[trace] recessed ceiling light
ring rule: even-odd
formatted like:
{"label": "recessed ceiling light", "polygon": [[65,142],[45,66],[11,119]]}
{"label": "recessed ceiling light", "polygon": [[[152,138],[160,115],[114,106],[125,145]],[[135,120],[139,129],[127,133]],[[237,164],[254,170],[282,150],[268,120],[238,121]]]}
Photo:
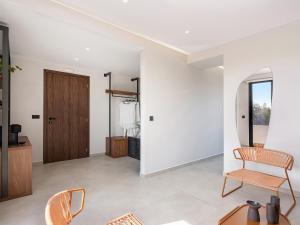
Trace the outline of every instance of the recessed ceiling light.
{"label": "recessed ceiling light", "polygon": [[85,48],[86,51],[90,51],[90,48],[88,47]]}
{"label": "recessed ceiling light", "polygon": [[189,30],[185,30],[185,34],[189,34],[191,32]]}
{"label": "recessed ceiling light", "polygon": [[79,58],[77,57],[74,58],[75,61],[79,61]]}
{"label": "recessed ceiling light", "polygon": [[218,68],[223,69],[224,69],[224,66],[218,66]]}
{"label": "recessed ceiling light", "polygon": [[124,4],[125,3],[128,3],[128,0],[122,0]]}

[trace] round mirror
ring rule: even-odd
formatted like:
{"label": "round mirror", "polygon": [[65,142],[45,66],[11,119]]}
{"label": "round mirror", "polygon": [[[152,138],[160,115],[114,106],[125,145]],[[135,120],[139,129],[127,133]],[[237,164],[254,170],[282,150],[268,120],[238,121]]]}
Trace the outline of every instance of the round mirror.
{"label": "round mirror", "polygon": [[236,101],[236,122],[238,135],[241,146],[245,146],[264,147],[268,133],[269,126],[271,114],[272,99],[273,85],[273,77],[272,72],[270,68],[264,68],[246,78],[240,85],[238,89]]}

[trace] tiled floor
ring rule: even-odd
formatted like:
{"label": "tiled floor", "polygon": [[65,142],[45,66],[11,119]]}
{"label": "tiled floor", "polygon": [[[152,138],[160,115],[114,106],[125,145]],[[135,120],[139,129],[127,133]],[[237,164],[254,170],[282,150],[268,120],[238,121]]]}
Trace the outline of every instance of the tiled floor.
{"label": "tiled floor", "polygon": [[[242,204],[248,199],[258,200],[263,203],[267,201],[271,193],[263,190],[247,186],[224,199],[220,198],[220,192],[223,181],[222,172],[222,157],[217,157],[202,161],[186,167],[149,177],[142,177],[138,176],[139,162],[130,158],[112,159],[104,156],[36,166],[33,167],[33,195],[18,199],[0,203],[0,225],[39,225],[44,224],[44,208],[48,199],[52,194],[68,188],[85,187],[87,191],[87,197],[86,206],[82,214],[75,218],[72,224],[91,225],[102,225],[111,219],[132,211],[146,225],[156,225],[172,223],[179,225],[215,225],[220,217],[236,206]],[[292,225],[300,225],[300,208],[298,205],[290,215]],[[285,194],[282,198],[284,208],[288,199]]]}

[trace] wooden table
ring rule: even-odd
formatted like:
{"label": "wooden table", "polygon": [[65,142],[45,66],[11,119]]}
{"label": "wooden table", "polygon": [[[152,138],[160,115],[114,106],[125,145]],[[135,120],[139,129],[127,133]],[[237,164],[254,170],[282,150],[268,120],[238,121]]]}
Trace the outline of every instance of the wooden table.
{"label": "wooden table", "polygon": [[[265,207],[261,207],[259,211],[260,213],[261,222],[257,222],[247,221],[247,219],[248,205],[243,205],[236,208],[230,212],[220,220],[219,221],[218,225],[268,225],[266,218],[266,209]],[[283,215],[281,215],[280,218],[279,225],[291,225],[291,224],[287,218]]]}

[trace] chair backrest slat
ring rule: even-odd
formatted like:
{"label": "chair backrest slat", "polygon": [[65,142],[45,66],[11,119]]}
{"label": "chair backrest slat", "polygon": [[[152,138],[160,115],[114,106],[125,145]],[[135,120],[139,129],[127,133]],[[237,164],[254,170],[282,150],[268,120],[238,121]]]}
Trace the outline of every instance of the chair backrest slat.
{"label": "chair backrest slat", "polygon": [[279,167],[291,170],[293,165],[294,159],[290,154],[284,152],[273,150],[261,148],[253,147],[243,147],[235,149],[235,151],[238,151],[242,160],[247,161],[251,161],[263,164],[271,165],[272,166]]}
{"label": "chair backrest slat", "polygon": [[[80,189],[76,189],[68,190],[61,192],[58,193],[51,197],[48,202],[46,207],[45,214],[46,224],[49,225],[69,225],[74,217],[80,213],[83,209],[85,200],[85,190],[81,188]],[[81,206],[79,210],[75,213],[72,213],[71,209],[72,203],[72,193],[75,192],[81,192],[82,196],[81,201]]]}

